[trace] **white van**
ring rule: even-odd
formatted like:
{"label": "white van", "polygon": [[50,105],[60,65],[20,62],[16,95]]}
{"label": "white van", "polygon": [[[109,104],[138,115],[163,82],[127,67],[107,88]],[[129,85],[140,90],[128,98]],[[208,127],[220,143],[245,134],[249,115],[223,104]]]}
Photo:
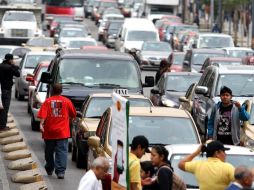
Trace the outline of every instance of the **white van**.
{"label": "white van", "polygon": [[155,27],[153,23],[147,19],[141,18],[128,18],[127,20],[126,18],[122,27],[119,32],[117,39],[115,43],[115,49],[122,52],[130,52],[128,51],[134,48],[140,50],[143,42],[146,41],[159,41],[159,36],[158,31]]}

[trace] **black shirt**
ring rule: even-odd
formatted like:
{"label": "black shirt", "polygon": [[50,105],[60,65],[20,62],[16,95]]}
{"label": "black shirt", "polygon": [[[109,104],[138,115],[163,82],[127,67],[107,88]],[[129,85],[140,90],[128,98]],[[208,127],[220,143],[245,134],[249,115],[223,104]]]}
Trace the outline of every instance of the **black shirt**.
{"label": "black shirt", "polygon": [[157,177],[157,179],[155,183],[156,187],[157,186],[156,190],[172,190],[172,186],[173,178],[172,172],[169,168],[169,167],[165,165],[158,168]]}
{"label": "black shirt", "polygon": [[19,77],[20,75],[19,67],[15,65],[7,63],[8,62],[3,61],[2,65],[1,63],[0,66],[0,79],[1,89],[4,90],[10,90],[12,88],[13,82],[13,78],[14,76]]}
{"label": "black shirt", "polygon": [[224,144],[233,145],[232,136],[231,126],[232,121],[231,123],[232,118],[231,117],[231,113],[233,105],[234,104],[228,105],[230,106],[224,107],[222,104],[220,107],[219,114],[219,118],[217,126],[217,140],[221,141]]}

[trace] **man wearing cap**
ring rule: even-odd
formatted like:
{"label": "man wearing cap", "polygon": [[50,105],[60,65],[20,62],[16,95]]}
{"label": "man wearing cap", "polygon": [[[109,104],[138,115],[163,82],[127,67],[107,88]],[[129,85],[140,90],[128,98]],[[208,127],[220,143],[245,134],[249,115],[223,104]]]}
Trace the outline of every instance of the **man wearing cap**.
{"label": "man wearing cap", "polygon": [[[225,147],[220,141],[212,141],[206,145],[200,145],[196,151],[180,160],[178,166],[181,170],[192,173],[194,174],[198,182],[200,190],[224,190],[234,179],[234,168],[230,163],[225,163],[226,155],[225,151],[230,149]],[[202,153],[206,152],[207,160],[197,160],[193,161],[194,158],[200,155],[201,151]]]}
{"label": "man wearing cap", "polygon": [[11,94],[13,83],[13,78],[14,76],[19,77],[20,75],[20,71],[19,67],[15,65],[13,59],[13,55],[11,54],[6,54],[5,57],[4,61],[0,65],[0,81],[2,93],[2,95],[1,95],[3,107],[5,109],[0,109],[0,132],[2,132],[10,129],[6,126],[7,122],[8,113],[10,105],[11,98]]}
{"label": "man wearing cap", "polygon": [[232,101],[232,91],[229,87],[223,86],[220,91],[220,97],[221,101],[214,105],[208,123],[208,137],[209,139],[218,140],[220,141],[224,144],[233,145],[239,145],[240,143],[240,125],[241,127],[240,121],[248,121],[250,116],[248,112],[246,112],[245,105],[241,106],[242,105],[238,102]]}
{"label": "man wearing cap", "polygon": [[129,154],[129,168],[130,186],[130,190],[141,190],[142,188],[141,183],[141,179],[140,170],[141,172],[140,160],[139,160],[146,152],[150,154],[150,150],[148,149],[149,143],[146,137],[144,136],[135,136],[132,141],[131,146],[131,150]]}

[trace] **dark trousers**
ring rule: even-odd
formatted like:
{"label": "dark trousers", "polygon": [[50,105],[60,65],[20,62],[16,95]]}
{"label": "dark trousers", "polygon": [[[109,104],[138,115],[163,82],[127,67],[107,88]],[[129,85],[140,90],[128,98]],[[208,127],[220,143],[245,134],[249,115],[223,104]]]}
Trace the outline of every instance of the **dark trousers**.
{"label": "dark trousers", "polygon": [[55,174],[64,174],[67,166],[68,147],[68,139],[59,139],[57,140],[45,140],[45,158],[46,162],[45,169],[48,171],[54,171],[55,168]]}
{"label": "dark trousers", "polygon": [[4,109],[0,109],[0,128],[5,128],[7,123],[8,113],[10,105],[11,97],[11,90],[6,90],[2,89],[2,93],[1,97],[3,106]]}

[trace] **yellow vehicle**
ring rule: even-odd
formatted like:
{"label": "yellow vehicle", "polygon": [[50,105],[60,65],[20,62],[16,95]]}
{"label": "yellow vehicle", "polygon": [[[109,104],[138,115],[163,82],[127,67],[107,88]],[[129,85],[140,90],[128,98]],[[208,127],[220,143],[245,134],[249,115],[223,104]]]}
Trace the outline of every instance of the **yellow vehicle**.
{"label": "yellow vehicle", "polygon": [[[96,93],[94,94],[90,94],[85,101],[81,109],[77,114],[77,118],[72,127],[72,160],[75,161],[78,168],[83,168],[87,169],[87,156],[88,148],[87,139],[91,136],[95,135],[96,130],[101,117],[104,111],[113,104],[112,99],[112,93]],[[150,107],[153,106],[150,100],[142,95],[127,95],[125,96],[130,102],[130,106]]]}
{"label": "yellow vehicle", "polygon": [[32,50],[30,51],[55,51],[58,47],[58,45],[54,44],[54,39],[49,37],[41,36],[40,37],[36,37],[29,39],[26,43],[22,43],[22,46],[28,48]]}
{"label": "yellow vehicle", "polygon": [[241,141],[243,144],[243,146],[248,146],[246,147],[254,148],[254,98],[250,99],[252,100],[247,100],[243,103],[246,104],[247,112],[250,113],[250,117],[249,121],[246,121],[243,123],[243,127],[241,129],[241,133],[240,131],[241,137]]}
{"label": "yellow vehicle", "polygon": [[[175,144],[200,144],[201,140],[198,131],[194,122],[189,112],[175,108],[163,107],[130,107],[129,112],[129,140],[130,143],[134,136],[143,135],[147,137],[151,146],[158,144],[166,145]],[[110,139],[111,133],[112,108],[108,108],[102,116],[97,129],[95,135],[88,138],[88,144],[89,148],[88,155],[88,168],[96,157],[100,156],[105,156],[111,160],[112,152],[111,141]]]}

